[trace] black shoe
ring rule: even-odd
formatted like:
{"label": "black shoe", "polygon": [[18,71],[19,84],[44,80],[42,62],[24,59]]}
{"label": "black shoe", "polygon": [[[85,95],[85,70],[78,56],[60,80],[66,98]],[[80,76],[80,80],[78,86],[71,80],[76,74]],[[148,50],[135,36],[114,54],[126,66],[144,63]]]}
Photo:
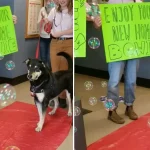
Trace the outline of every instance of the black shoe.
{"label": "black shoe", "polygon": [[59,107],[62,108],[66,108],[67,106],[66,99],[58,98],[59,102]]}

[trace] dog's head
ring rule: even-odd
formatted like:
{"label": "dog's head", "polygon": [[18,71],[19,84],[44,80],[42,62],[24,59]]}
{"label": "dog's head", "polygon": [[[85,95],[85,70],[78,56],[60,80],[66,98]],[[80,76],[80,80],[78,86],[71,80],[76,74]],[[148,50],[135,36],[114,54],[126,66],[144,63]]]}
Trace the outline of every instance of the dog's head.
{"label": "dog's head", "polygon": [[25,62],[28,68],[28,72],[27,77],[30,81],[34,81],[37,80],[43,75],[46,68],[45,64],[41,61],[37,59],[28,59],[24,61],[24,64]]}

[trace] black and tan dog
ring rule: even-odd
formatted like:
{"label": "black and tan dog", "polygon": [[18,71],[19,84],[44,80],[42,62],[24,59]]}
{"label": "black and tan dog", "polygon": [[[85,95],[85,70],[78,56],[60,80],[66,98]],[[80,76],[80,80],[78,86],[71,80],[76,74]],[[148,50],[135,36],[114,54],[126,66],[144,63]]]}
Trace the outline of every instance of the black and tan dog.
{"label": "black and tan dog", "polygon": [[30,90],[32,94],[33,97],[34,95],[34,100],[38,110],[39,116],[39,121],[36,128],[34,129],[38,132],[40,132],[42,130],[45,119],[46,111],[48,107],[50,101],[54,100],[54,106],[51,112],[48,113],[51,115],[55,114],[59,104],[58,100],[58,96],[61,92],[65,90],[66,92],[68,104],[68,116],[72,116],[72,109],[73,89],[73,64],[72,59],[67,53],[61,52],[57,54],[66,58],[68,62],[68,70],[59,71],[54,73],[50,72],[46,66],[43,62],[37,59],[29,59],[25,60],[25,62],[28,68],[28,73],[27,77],[29,80],[31,85]]}

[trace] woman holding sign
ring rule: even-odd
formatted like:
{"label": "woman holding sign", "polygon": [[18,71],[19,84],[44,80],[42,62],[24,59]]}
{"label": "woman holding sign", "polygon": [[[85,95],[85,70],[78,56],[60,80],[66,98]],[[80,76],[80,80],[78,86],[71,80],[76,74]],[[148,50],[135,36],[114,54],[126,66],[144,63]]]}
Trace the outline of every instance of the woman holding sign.
{"label": "woman holding sign", "polygon": [[[131,59],[133,60],[128,60],[116,62],[108,63],[108,70],[110,78],[109,79],[108,84],[107,95],[107,99],[113,100],[115,104],[115,108],[108,113],[108,119],[118,124],[122,124],[126,121],[118,115],[116,111],[117,107],[118,107],[119,97],[119,83],[123,73],[124,71],[125,78],[125,82],[124,87],[125,85],[124,96],[124,102],[126,106],[126,108],[125,115],[126,115],[132,120],[137,120],[138,118],[137,114],[135,113],[133,109],[133,105],[135,98],[135,90],[137,74],[137,70],[139,65],[139,60],[137,59]],[[119,3],[138,2],[143,2],[140,0],[135,0],[137,1],[131,0],[108,0],[108,4],[111,3]],[[95,27],[97,27],[97,28],[101,26],[101,23],[100,18],[94,18],[96,19],[91,18],[89,19],[89,16],[87,16],[87,20],[89,20],[91,19],[94,23]]]}

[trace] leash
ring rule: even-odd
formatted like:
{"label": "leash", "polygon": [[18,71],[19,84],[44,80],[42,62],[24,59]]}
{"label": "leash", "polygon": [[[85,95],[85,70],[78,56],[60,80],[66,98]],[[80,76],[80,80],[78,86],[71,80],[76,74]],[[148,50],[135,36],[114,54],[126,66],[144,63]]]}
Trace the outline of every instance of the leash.
{"label": "leash", "polygon": [[[40,44],[40,35],[39,38],[36,50],[35,58],[38,59],[39,58],[39,54]],[[44,24],[44,22],[43,18],[40,23],[40,31],[41,33],[43,22]]]}

